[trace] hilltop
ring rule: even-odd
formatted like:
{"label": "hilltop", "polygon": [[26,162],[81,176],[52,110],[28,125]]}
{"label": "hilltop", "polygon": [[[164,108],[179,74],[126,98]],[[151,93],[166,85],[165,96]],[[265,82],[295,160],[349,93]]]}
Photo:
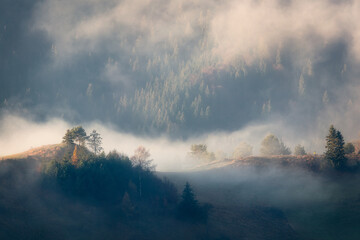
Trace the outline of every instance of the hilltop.
{"label": "hilltop", "polygon": [[51,144],[33,148],[23,152],[10,155],[8,155],[1,157],[2,160],[11,159],[22,159],[31,157],[32,158],[36,160],[50,160],[56,157],[60,156],[64,154],[66,149],[66,144],[62,143],[58,144]]}

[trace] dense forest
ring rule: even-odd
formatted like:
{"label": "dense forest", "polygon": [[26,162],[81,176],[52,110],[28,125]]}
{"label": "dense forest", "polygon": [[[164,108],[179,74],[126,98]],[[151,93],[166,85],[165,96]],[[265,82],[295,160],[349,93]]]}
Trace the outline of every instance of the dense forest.
{"label": "dense forest", "polygon": [[[192,134],[218,130],[233,131],[243,127],[254,121],[265,121],[280,115],[286,115],[285,121],[290,125],[310,134],[309,123],[318,122],[318,114],[326,116],[329,110],[349,112],[353,110],[352,103],[358,99],[346,86],[357,86],[353,76],[354,72],[352,59],[349,52],[350,44],[345,40],[335,38],[325,44],[320,44],[313,40],[318,55],[314,56],[312,51],[305,51],[298,42],[290,37],[268,47],[265,55],[262,51],[262,46],[254,45],[247,54],[233,52],[230,59],[222,53],[214,54],[220,46],[213,35],[212,18],[216,11],[211,5],[199,3],[199,10],[192,19],[179,26],[176,21],[183,21],[181,17],[172,19],[169,23],[168,35],[158,42],[152,43],[156,30],[146,26],[119,32],[114,28],[114,36],[104,35],[97,44],[103,44],[110,47],[91,47],[87,36],[80,36],[74,41],[71,28],[79,24],[78,19],[60,19],[55,11],[53,16],[44,15],[45,20],[35,14],[53,6],[52,1],[43,3],[20,1],[16,5],[4,0],[1,7],[0,32],[0,39],[7,47],[1,49],[1,105],[1,109],[24,114],[30,111],[33,119],[44,120],[50,117],[59,117],[74,123],[96,120],[109,121],[123,131],[143,135],[157,135],[166,134],[173,137],[188,137]],[[71,34],[67,40],[53,32],[47,25],[58,21],[64,21],[63,26],[64,35]],[[91,9],[90,14],[96,12],[95,5],[80,3],[73,8],[88,21],[85,9]],[[152,16],[160,13],[150,8],[148,14],[143,17],[143,21],[153,21]],[[171,28],[172,23],[185,31],[180,37],[176,30]],[[76,47],[83,44],[79,51],[69,51],[68,47]],[[164,8],[173,10],[171,4],[163,2]],[[27,31],[29,18],[35,26]],[[23,11],[21,15],[15,14],[19,8]],[[187,14],[188,8],[184,6],[183,11]],[[103,8],[102,4],[97,4],[99,10]],[[108,6],[111,1],[107,1],[104,6]],[[319,43],[323,40],[319,35]],[[132,27],[122,23],[128,28]]]}

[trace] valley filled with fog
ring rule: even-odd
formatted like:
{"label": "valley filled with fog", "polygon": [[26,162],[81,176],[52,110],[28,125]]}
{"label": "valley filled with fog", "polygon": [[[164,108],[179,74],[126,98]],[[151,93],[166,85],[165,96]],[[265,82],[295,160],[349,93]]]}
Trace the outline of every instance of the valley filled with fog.
{"label": "valley filled with fog", "polygon": [[22,0],[16,1],[2,0],[0,7],[0,239],[260,239],[359,239],[360,192],[357,186],[360,181],[360,35],[360,2],[356,0],[322,0],[316,1],[284,0],[200,0],[195,2],[187,0],[74,0]]}

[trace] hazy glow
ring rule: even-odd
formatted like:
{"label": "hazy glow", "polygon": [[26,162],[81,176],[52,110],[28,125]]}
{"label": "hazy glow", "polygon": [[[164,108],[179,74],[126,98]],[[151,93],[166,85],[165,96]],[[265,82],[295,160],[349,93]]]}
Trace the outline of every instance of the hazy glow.
{"label": "hazy glow", "polygon": [[[166,137],[152,138],[141,137],[116,131],[111,125],[106,125],[94,122],[83,125],[88,134],[94,129],[101,134],[103,141],[103,146],[106,153],[114,149],[129,156],[132,156],[136,148],[141,145],[150,150],[151,157],[156,165],[158,171],[178,171],[191,169],[200,164],[187,157],[192,144],[205,143],[208,147],[208,151],[223,155],[223,157],[230,157],[236,147],[240,142],[244,141],[254,146],[254,155],[258,154],[261,140],[271,131],[281,137],[287,145],[292,147],[298,144],[295,131],[291,134],[291,128],[285,128],[281,122],[267,124],[250,126],[244,129],[230,133],[225,132],[213,133],[202,136],[194,137],[185,141],[175,141],[171,140]],[[38,147],[43,145],[60,143],[67,129],[74,127],[60,119],[52,119],[44,123],[39,123],[14,115],[8,115],[1,120],[0,131],[0,156],[13,154],[28,150],[33,147]],[[320,137],[311,141],[301,142],[310,151],[314,151],[323,148],[323,141]]]}
{"label": "hazy glow", "polygon": [[107,40],[111,39],[113,51],[127,43],[120,40],[124,35],[138,41],[137,50],[147,54],[152,53],[155,44],[163,42],[180,41],[199,33],[193,27],[197,25],[203,26],[208,32],[209,42],[214,42],[210,50],[227,61],[237,56],[245,56],[250,61],[256,57],[268,57],[273,48],[281,47],[282,43],[289,40],[295,41],[298,47],[297,52],[301,55],[313,55],[315,50],[323,47],[328,43],[339,38],[347,39],[352,49],[352,56],[358,58],[360,54],[360,27],[358,23],[360,19],[360,5],[358,1],[346,1],[342,3],[333,3],[327,0],[313,1],[280,1],[276,0],[262,1],[245,0],[241,1],[198,1],[194,3],[188,0],[162,1],[125,0],[120,2],[111,0],[101,1],[62,1],[48,0],[40,4],[35,16],[35,28],[46,30],[52,38],[61,56],[70,56],[81,51],[95,51]]}

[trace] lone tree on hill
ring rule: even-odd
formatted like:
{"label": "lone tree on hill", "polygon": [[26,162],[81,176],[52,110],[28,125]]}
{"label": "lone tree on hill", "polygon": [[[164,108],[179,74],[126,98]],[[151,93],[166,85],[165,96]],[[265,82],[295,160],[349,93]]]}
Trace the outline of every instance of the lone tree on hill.
{"label": "lone tree on hill", "polygon": [[64,137],[63,138],[63,142],[70,145],[74,144],[74,141],[76,141],[79,146],[84,146],[86,139],[88,138],[84,129],[82,126],[78,126],[69,130],[69,128],[67,131]]}
{"label": "lone tree on hill", "polygon": [[294,151],[294,155],[306,155],[306,152],[304,147],[299,144],[300,145],[295,146]]}
{"label": "lone tree on hill", "polygon": [[325,153],[325,157],[329,162],[334,169],[340,170],[344,168],[347,160],[345,156],[344,145],[345,143],[342,135],[340,131],[336,130],[332,124],[329,129],[329,133],[327,137],[326,138],[326,143],[327,141],[325,148],[327,149]]}
{"label": "lone tree on hill", "polygon": [[94,154],[96,155],[102,151],[104,149],[101,147],[102,141],[102,139],[99,133],[96,132],[96,130],[93,130],[90,134],[87,140],[88,142],[89,147],[93,150]]}
{"label": "lone tree on hill", "polygon": [[180,201],[178,209],[179,211],[180,217],[184,219],[196,219],[199,213],[200,208],[197,200],[193,191],[193,190],[188,182],[186,182],[181,198],[181,203]]}
{"label": "lone tree on hill", "polygon": [[74,140],[75,141],[77,142],[79,146],[84,146],[85,142],[87,138],[86,132],[85,131],[83,127],[81,126],[76,126],[78,127],[74,127],[71,131],[73,132]]}
{"label": "lone tree on hill", "polygon": [[190,156],[196,159],[200,160],[204,160],[211,161],[215,160],[215,154],[212,152],[208,152],[207,149],[207,145],[205,144],[193,144],[192,146],[191,144],[191,149]]}
{"label": "lone tree on hill", "polygon": [[272,134],[268,134],[263,140],[261,144],[261,148],[260,151],[262,155],[287,155],[291,154],[291,152],[289,148],[280,140],[274,135]]}

